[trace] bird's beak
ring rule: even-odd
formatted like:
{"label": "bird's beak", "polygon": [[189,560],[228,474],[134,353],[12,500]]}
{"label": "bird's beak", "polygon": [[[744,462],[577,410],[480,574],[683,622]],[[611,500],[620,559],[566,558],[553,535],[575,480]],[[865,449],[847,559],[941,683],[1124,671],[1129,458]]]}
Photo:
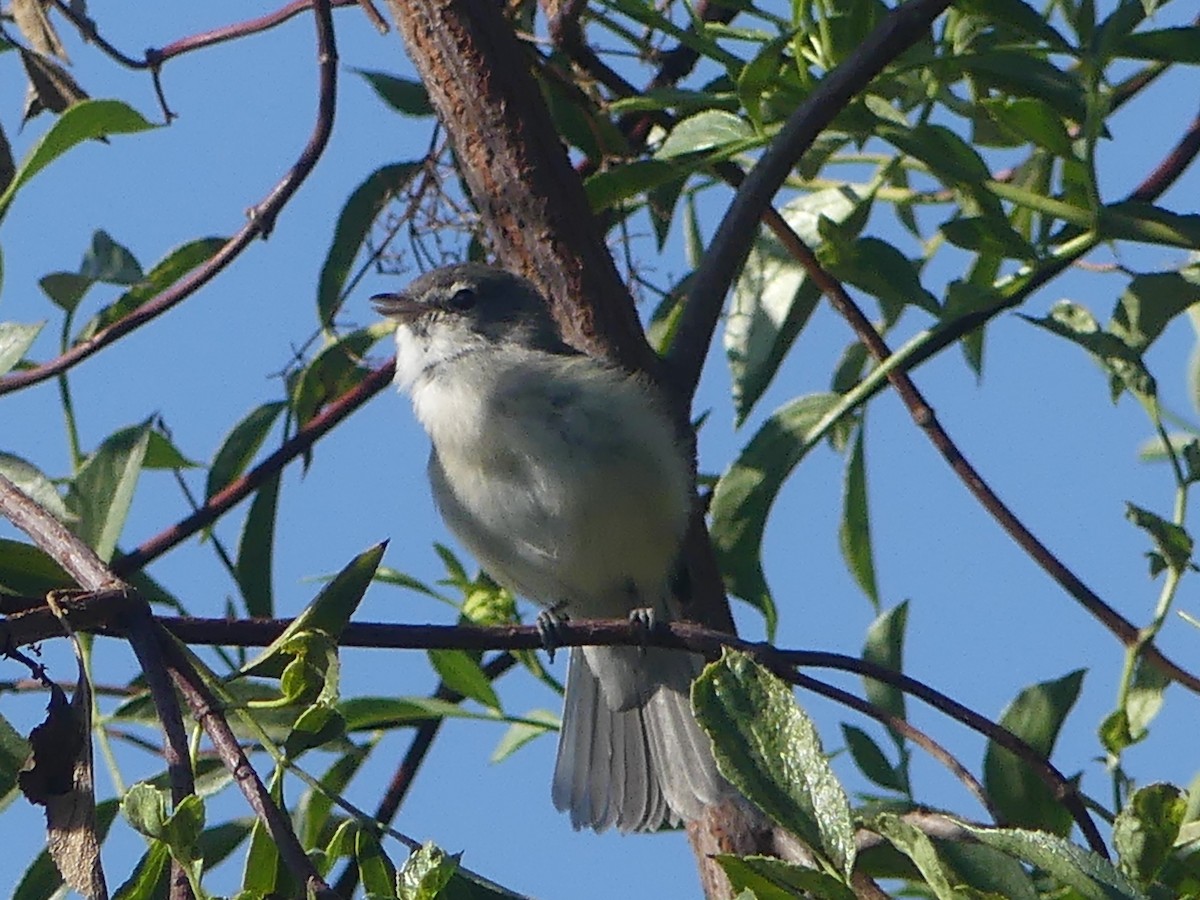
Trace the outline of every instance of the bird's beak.
{"label": "bird's beak", "polygon": [[402,324],[409,323],[420,317],[427,307],[404,293],[386,294],[376,294],[370,298],[373,305],[377,312]]}

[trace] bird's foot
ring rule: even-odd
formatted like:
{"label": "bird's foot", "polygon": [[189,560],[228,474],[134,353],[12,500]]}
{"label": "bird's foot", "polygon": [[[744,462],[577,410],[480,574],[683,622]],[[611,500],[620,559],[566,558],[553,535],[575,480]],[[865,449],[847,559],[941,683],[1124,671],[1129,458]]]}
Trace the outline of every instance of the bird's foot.
{"label": "bird's foot", "polygon": [[639,641],[639,651],[644,654],[647,646],[647,640],[657,624],[657,615],[654,609],[649,607],[638,607],[629,612],[629,621],[632,628]]}
{"label": "bird's foot", "polygon": [[535,625],[543,647],[547,654],[549,661],[553,663],[556,650],[562,645],[560,630],[562,625],[570,619],[563,611],[565,603],[559,603],[540,612],[536,618]]}

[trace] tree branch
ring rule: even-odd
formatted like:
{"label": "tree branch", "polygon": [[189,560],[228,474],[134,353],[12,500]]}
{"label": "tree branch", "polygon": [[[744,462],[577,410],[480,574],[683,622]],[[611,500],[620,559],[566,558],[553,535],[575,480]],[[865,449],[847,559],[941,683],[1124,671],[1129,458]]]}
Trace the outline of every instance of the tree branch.
{"label": "tree branch", "polygon": [[382,366],[372,371],[356,386],[328,404],[300,430],[250,471],[208,499],[202,507],[147,541],[114,563],[114,570],[125,575],[139,570],[184,540],[209,526],[236,504],[251,494],[277,473],[289,462],[307,452],[315,442],[390,383],[394,375],[394,360],[390,360]]}
{"label": "tree branch", "polygon": [[931,24],[948,5],[948,0],[911,0],[893,9],[842,65],[828,74],[793,114],[750,172],[727,210],[691,282],[691,286],[668,357],[669,374],[681,396],[693,398],[727,291],[744,263],[757,233],[763,212],[799,158],[846,104],[898,55],[926,35]]}
{"label": "tree branch", "polygon": [[333,121],[336,93],[337,55],[329,3],[318,2],[316,15],[319,94],[317,115],[311,136],[295,163],[264,200],[251,209],[249,221],[207,261],[152,300],[139,306],[128,314],[52,360],[0,377],[0,395],[33,385],[66,371],[105,347],[157,317],[190,296],[210,281],[242,253],[254,238],[268,236],[279,213],[312,170],[327,144]]}
{"label": "tree branch", "polygon": [[221,705],[177,646],[172,641],[164,641],[162,647],[170,675],[187,702],[193,715],[202,727],[252,809],[263,824],[279,851],[281,858],[306,895],[332,900],[338,899],[316,870],[296,835],[288,818],[275,803],[245,753],[221,711]]}
{"label": "tree branch", "polygon": [[463,178],[488,230],[492,248],[505,266],[530,278],[551,301],[568,342],[591,353],[610,357],[631,370],[657,374],[658,359],[646,343],[633,304],[591,214],[580,180],[572,169],[537,86],[529,73],[527,56],[496,5],[453,0],[389,0],[389,6],[410,56],[453,143]]}

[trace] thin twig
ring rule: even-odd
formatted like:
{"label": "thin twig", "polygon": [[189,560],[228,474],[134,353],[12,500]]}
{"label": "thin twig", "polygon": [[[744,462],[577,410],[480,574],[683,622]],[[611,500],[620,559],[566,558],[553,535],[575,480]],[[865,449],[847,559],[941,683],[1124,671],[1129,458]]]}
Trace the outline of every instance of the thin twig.
{"label": "thin twig", "polygon": [[[389,824],[393,821],[442,725],[445,718],[428,719],[418,725],[406,751],[396,769],[383,796],[377,805],[373,818],[375,822]],[[348,861],[334,884],[334,890],[340,897],[351,897],[358,884],[359,869],[355,861]],[[511,653],[503,652],[482,665],[482,672],[492,682],[511,669],[516,663],[516,659]],[[435,699],[456,703],[463,701],[463,696],[440,682],[433,695]]]}
{"label": "thin twig", "polygon": [[211,280],[235,259],[256,237],[269,235],[277,215],[312,170],[327,144],[333,118],[336,92],[337,55],[328,3],[318,3],[316,19],[318,24],[317,58],[320,83],[317,115],[312,134],[296,162],[264,200],[252,208],[249,221],[208,260],[161,294],[57,357],[46,362],[0,377],[0,395],[38,383],[65,371],[186,299]]}
{"label": "thin twig", "polygon": [[391,382],[394,375],[394,360],[390,360],[382,366],[372,371],[355,387],[328,404],[299,431],[253,469],[212,496],[196,511],[148,540],[113,564],[113,569],[124,575],[140,570],[151,561],[209,525],[277,473],[289,462],[307,452],[316,441]]}
{"label": "thin twig", "polygon": [[271,798],[269,792],[253,767],[221,711],[221,705],[174,642],[163,642],[164,657],[173,681],[184,697],[196,719],[207,734],[217,753],[280,853],[280,857],[307,896],[336,897],[316,870],[296,835],[288,818]]}
{"label": "thin twig", "polygon": [[1200,116],[1196,116],[1177,144],[1157,167],[1129,195],[1128,200],[1132,201],[1153,202],[1170,187],[1193,161],[1200,150]]}
{"label": "thin twig", "polygon": [[997,824],[1003,824],[1001,817],[983,786],[967,768],[943,746],[904,719],[885,710],[846,691],[807,676],[798,673],[789,677],[797,686],[826,697],[875,720],[901,734],[926,751],[930,757],[939,762],[958,780],[989,814]]}

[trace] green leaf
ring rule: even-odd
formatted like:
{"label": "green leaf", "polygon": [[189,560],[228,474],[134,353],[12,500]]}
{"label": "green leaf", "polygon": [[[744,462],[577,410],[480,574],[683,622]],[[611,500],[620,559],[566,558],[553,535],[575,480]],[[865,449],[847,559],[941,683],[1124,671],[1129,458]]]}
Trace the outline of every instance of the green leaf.
{"label": "green leaf", "polygon": [[199,468],[200,464],[189,459],[164,435],[156,430],[151,430],[145,458],[142,466],[147,469],[170,470],[192,468]]}
{"label": "green leaf", "polygon": [[1035,260],[1038,253],[1002,217],[995,215],[979,216],[959,216],[941,224],[940,230],[947,240],[956,246],[983,254],[1023,260]]}
{"label": "green leaf", "polygon": [[744,654],[725,650],[718,662],[708,665],[692,687],[692,700],[698,721],[713,741],[718,769],[735,787],[777,823],[801,837],[830,868],[848,882],[855,860],[854,825],[847,797],[830,768],[810,718],[796,705],[791,688]]}
{"label": "green leaf", "polygon": [[914,305],[936,316],[942,313],[937,299],[921,285],[919,274],[913,263],[892,245],[873,237],[860,237],[851,241],[829,240],[818,251],[818,258],[834,276],[874,296],[880,303],[888,320],[893,321],[906,306]]}
{"label": "green leaf", "polygon": [[326,345],[305,368],[298,379],[292,395],[292,406],[299,427],[303,427],[327,404],[359,384],[368,375],[368,370],[363,364],[364,355],[378,340],[392,332],[392,324],[383,321],[347,334]]}
{"label": "green leaf", "polygon": [[[1061,835],[1069,833],[1073,823],[1070,813],[1026,763],[1011,752],[990,741],[985,754],[983,769],[985,788],[1005,822]],[[1078,697],[1084,674],[1084,670],[1077,670],[1057,680],[1042,682],[1024,689],[1002,714],[999,724],[1024,741],[1041,757],[1050,758],[1062,724]]]}
{"label": "green leaf", "polygon": [[1050,104],[1063,118],[1082,124],[1086,118],[1086,92],[1078,76],[1070,72],[1064,72],[1045,60],[1031,53],[1006,50],[992,50],[978,53],[964,54],[955,58],[953,64],[986,84],[1017,97],[1038,98]]}
{"label": "green leaf", "polygon": [[122,102],[113,100],[85,100],[66,110],[26,156],[6,190],[0,196],[0,220],[5,215],[18,190],[35,175],[60,156],[83,141],[110,135],[135,133],[158,127],[148,122],[137,112]]}
{"label": "green leaf", "polygon": [[83,465],[70,487],[67,503],[78,519],[74,527],[75,532],[104,562],[111,559],[127,516],[149,443],[150,426],[149,422],[112,434]]}
{"label": "green leaf", "polygon": [[1138,275],[1132,279],[1118,301],[1107,331],[1123,341],[1136,352],[1143,354],[1175,318],[1200,301],[1200,266],[1187,266],[1180,272],[1166,272]]}
{"label": "green leaf", "polygon": [[1109,862],[1059,836],[1041,831],[1032,831],[1017,829],[989,829],[959,821],[959,825],[964,828],[981,842],[1039,868],[1065,886],[1074,889],[1083,900],[1144,900],[1144,895]]}
{"label": "green leaf", "polygon": [[[90,279],[73,272],[54,272],[42,277],[39,281],[39,286],[48,297],[60,308],[65,312],[71,312],[75,310],[82,299],[95,282]],[[144,857],[143,862],[148,858]]]}
{"label": "green leaf", "polygon": [[[820,299],[820,291],[808,281],[805,271],[772,233],[764,228],[753,245],[735,283],[723,334],[724,347],[733,381],[733,394],[737,426],[742,424],[771,382],[799,333],[804,328]],[[786,204],[779,213],[807,245],[816,247],[824,242],[817,224],[823,220],[840,223],[850,218],[867,198],[848,188],[834,188],[805,195]]]}
{"label": "green leaf", "polygon": [[430,103],[427,91],[421,82],[378,71],[351,68],[351,70],[364,78],[377,94],[389,107],[402,114],[415,117],[424,117],[433,115],[434,111]]}
{"label": "green leaf", "polygon": [[1021,141],[1028,141],[1059,156],[1068,157],[1074,154],[1073,142],[1061,118],[1055,110],[1042,100],[1034,98],[995,98],[982,100],[981,108],[1003,131]]}
{"label": "green leaf", "polygon": [[396,898],[396,870],[390,859],[385,854],[377,838],[371,832],[361,828],[356,835],[355,855],[362,887],[367,897],[374,898]]}
{"label": "green leaf", "polygon": [[[251,896],[264,897],[274,894],[278,896],[299,896],[301,892],[293,890],[294,884],[282,860],[276,843],[263,824],[262,820],[256,817],[251,832],[249,845],[244,864],[241,888],[242,892]],[[275,768],[268,789],[271,797],[286,814],[282,791],[283,777],[281,768]]]}
{"label": "green leaf", "polygon": [[206,488],[206,497],[210,498],[230,484],[244,472],[264,442],[279,415],[287,406],[281,402],[273,402],[260,405],[235,425],[228,435],[215,456],[209,471]]}
{"label": "green leaf", "polygon": [[274,613],[272,582],[274,541],[280,482],[280,476],[277,472],[257,490],[243,527],[235,565],[235,573],[247,615],[253,617],[272,617]]}
{"label": "green leaf", "polygon": [[1096,225],[1098,235],[1106,239],[1142,241],[1193,250],[1200,249],[1200,214],[1179,214],[1148,203],[1133,201],[1126,201],[1101,208]]}
{"label": "green leaf", "polygon": [[654,159],[663,160],[697,152],[720,149],[754,140],[756,136],[752,127],[740,116],[721,110],[706,110],[678,122],[654,155]]}
{"label": "green leaf", "polygon": [[1150,30],[1126,35],[1120,40],[1118,53],[1122,57],[1152,61],[1172,62],[1195,65],[1200,63],[1200,27],[1193,25]]}
{"label": "green leaf", "polygon": [[430,661],[444,684],[466,698],[472,699],[497,712],[501,711],[500,701],[490,681],[480,666],[478,660],[464,650],[454,649],[428,651]]}
{"label": "green leaf", "polygon": [[870,780],[881,787],[902,793],[906,793],[908,789],[902,768],[891,764],[886,755],[876,742],[862,729],[843,723],[841,727],[846,746],[859,770]]}
{"label": "green leaf", "polygon": [[722,573],[729,591],[760,609],[766,620],[768,640],[773,636],[776,622],[776,609],[761,566],[761,543],[769,511],[787,476],[816,443],[808,436],[840,399],[837,394],[814,394],[791,401],[775,412],[763,425],[730,468],[722,475],[715,488],[711,505],[711,535]]}
{"label": "green leaf", "polygon": [[910,129],[904,129],[890,125],[883,125],[879,130],[879,136],[893,144],[903,152],[925,163],[935,175],[948,185],[977,187],[990,177],[990,171],[979,153],[958,135],[945,126],[922,124]]}
{"label": "green leaf", "polygon": [[828,900],[854,900],[856,894],[838,879],[812,868],[791,863],[772,857],[719,854],[714,856],[728,877],[735,897],[743,897],[743,892],[750,891],[756,900],[792,900],[799,897],[819,897]]}
{"label": "green leaf", "polygon": [[404,864],[396,879],[397,895],[401,900],[433,900],[439,896],[458,870],[459,855],[448,855],[430,841],[420,848],[412,852]]}
{"label": "green leaf", "polygon": [[317,292],[317,304],[319,320],[324,328],[330,326],[341,305],[344,290],[351,267],[374,222],[391,200],[401,192],[422,169],[418,163],[400,163],[381,167],[370,175],[353,191],[340,212],[331,244],[322,267]]}
{"label": "green leaf", "polygon": [[293,637],[303,632],[321,632],[336,641],[363,597],[386,547],[385,542],[374,546],[355,557],[318,595],[310,605],[290,623],[283,633],[275,640],[254,660],[244,665],[238,674],[265,677],[281,677],[288,662],[283,650]]}
{"label": "green leaf", "polygon": [[168,864],[171,857],[169,849],[163,841],[151,840],[149,847],[135,866],[130,876],[117,890],[113,896],[115,900],[150,900],[165,893],[165,884],[168,871]]}
{"label": "green leaf", "polygon": [[925,886],[940,900],[960,900],[961,895],[951,883],[958,880],[953,870],[948,868],[939,856],[936,847],[931,839],[916,827],[906,822],[895,814],[884,812],[871,817],[867,823],[867,827],[879,834],[911,860],[922,875]]}
{"label": "green leaf", "polygon": [[121,801],[121,813],[133,828],[146,837],[163,839],[166,832],[168,793],[164,790],[158,789],[142,781],[130,787]]}
{"label": "green leaf", "polygon": [[585,180],[585,189],[591,209],[596,212],[618,207],[623,202],[653,189],[677,180],[694,168],[700,167],[699,161],[692,165],[681,162],[652,159],[641,159],[618,165],[591,175]]}
{"label": "green leaf", "polygon": [[23,359],[25,353],[33,343],[44,326],[45,322],[29,324],[7,322],[0,324],[0,375],[7,373]]}
{"label": "green leaf", "polygon": [[1127,389],[1141,402],[1152,409],[1156,391],[1156,381],[1146,368],[1139,353],[1117,335],[1102,331],[1089,310],[1077,304],[1064,300],[1055,304],[1048,316],[1038,319],[1022,316],[1027,321],[1068,340],[1088,351],[1110,375],[1111,394],[1115,402],[1123,389]]}
{"label": "green leaf", "polygon": [[27,496],[37,502],[60,521],[67,521],[70,517],[64,501],[52,481],[34,465],[19,457],[0,451],[0,473]]}
{"label": "green leaf", "polygon": [[1190,565],[1194,544],[1193,540],[1185,529],[1150,512],[1131,503],[1126,503],[1126,518],[1138,527],[1144,530],[1151,537],[1158,555],[1172,571],[1182,575]]}
{"label": "green leaf", "polygon": [[980,844],[956,840],[935,840],[939,857],[950,866],[962,882],[959,888],[968,887],[978,893],[963,892],[969,897],[998,898],[1005,900],[1039,900],[1040,896],[1030,875],[1021,864],[1010,856],[994,848]]}
{"label": "green leaf", "polygon": [[1132,795],[1113,823],[1113,844],[1118,853],[1120,871],[1148,889],[1172,855],[1176,841],[1185,820],[1187,801],[1183,792],[1174,785],[1158,783],[1142,787]]}
{"label": "green leaf", "polygon": [[795,32],[790,30],[767,42],[742,69],[737,78],[737,91],[747,115],[761,129],[763,118],[763,102],[765,97],[774,94],[780,90],[784,72],[789,65],[785,52],[792,42]]}
{"label": "green leaf", "polygon": [[123,318],[155,298],[199,266],[206,262],[228,242],[225,238],[209,237],[191,241],[173,249],[161,260],[137,283],[86,323],[75,338],[76,342],[86,340],[102,329]]}
{"label": "green leaf", "polygon": [[6,799],[17,788],[17,776],[28,760],[31,748],[29,742],[11,725],[7,719],[0,715],[0,808],[2,808]]}
{"label": "green leaf", "polygon": [[497,763],[505,759],[534,739],[544,734],[558,730],[561,723],[559,715],[547,709],[534,709],[522,716],[525,721],[513,723],[501,738],[488,761]]}
{"label": "green leaf", "polygon": [[101,229],[94,232],[91,246],[85,254],[78,273],[82,277],[90,281],[122,285],[132,285],[138,283],[145,277],[142,268],[133,255],[127,248],[115,242],[109,234]]}
{"label": "green leaf", "polygon": [[1171,679],[1152,664],[1148,663],[1143,655],[1139,655],[1135,664],[1132,679],[1126,694],[1124,710],[1127,728],[1134,741],[1141,740],[1148,732],[1148,727],[1162,707],[1166,688],[1170,685]]}
{"label": "green leaf", "polygon": [[839,529],[839,541],[843,557],[852,576],[871,602],[877,612],[881,606],[877,587],[870,534],[870,524],[864,456],[864,427],[862,420],[848,460],[843,489],[843,514]]}
{"label": "green leaf", "polygon": [[1044,41],[1055,50],[1066,52],[1072,49],[1064,37],[1049,24],[1043,16],[1032,7],[1020,0],[961,0],[956,7],[972,15],[980,16],[1007,28],[1013,28],[1037,40]]}
{"label": "green leaf", "polygon": [[40,549],[32,545],[0,538],[0,588],[15,594],[25,596],[40,596],[51,590],[67,588],[74,585],[74,579],[69,575],[53,560]]}
{"label": "green leaf", "polygon": [[[903,649],[909,604],[907,600],[880,614],[869,626],[862,653],[863,660],[896,672],[903,671]],[[871,678],[864,677],[864,687],[867,698],[872,704],[900,719],[906,719],[905,694],[895,685],[883,683]],[[903,746],[905,738],[897,732],[891,732],[898,746]]]}

